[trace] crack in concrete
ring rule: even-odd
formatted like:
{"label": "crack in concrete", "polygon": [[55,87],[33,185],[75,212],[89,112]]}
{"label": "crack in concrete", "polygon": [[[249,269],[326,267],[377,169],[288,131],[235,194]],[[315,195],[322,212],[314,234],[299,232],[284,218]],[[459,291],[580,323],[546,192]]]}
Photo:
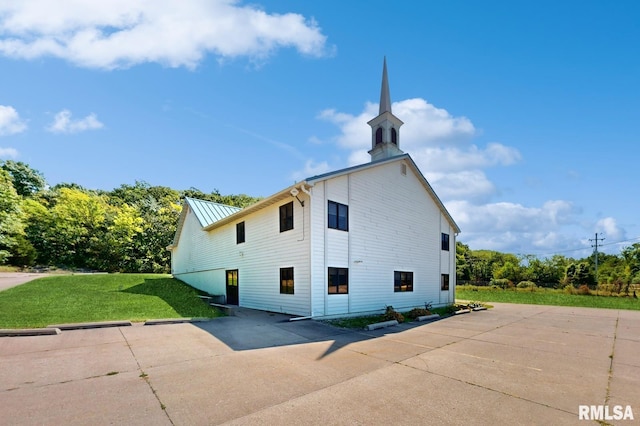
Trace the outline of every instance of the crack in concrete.
{"label": "crack in concrete", "polygon": [[138,371],[140,371],[140,376],[147,384],[152,392],[152,393],[160,405],[160,407],[164,413],[171,424],[171,425],[175,425],[168,412],[167,411],[166,406],[161,400],[151,383],[148,374],[144,372],[128,340],[120,328],[119,327],[120,334],[121,334],[135,361],[138,367]]}

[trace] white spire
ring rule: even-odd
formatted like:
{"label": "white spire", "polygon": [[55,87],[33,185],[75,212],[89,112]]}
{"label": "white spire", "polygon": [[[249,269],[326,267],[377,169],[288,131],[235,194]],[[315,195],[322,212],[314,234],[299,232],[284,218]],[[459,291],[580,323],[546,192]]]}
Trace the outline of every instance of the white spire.
{"label": "white spire", "polygon": [[391,105],[389,86],[388,81],[386,61],[386,57],[385,55],[383,65],[383,70],[381,91],[380,100],[379,110],[379,114],[383,114],[385,112],[392,112]]}

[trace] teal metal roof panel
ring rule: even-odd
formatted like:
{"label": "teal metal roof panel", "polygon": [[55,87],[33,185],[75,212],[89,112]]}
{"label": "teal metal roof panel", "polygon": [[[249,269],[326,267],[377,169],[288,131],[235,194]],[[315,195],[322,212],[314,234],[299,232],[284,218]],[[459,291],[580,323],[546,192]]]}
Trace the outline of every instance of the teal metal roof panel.
{"label": "teal metal roof panel", "polygon": [[185,200],[196,216],[202,227],[206,227],[241,210],[241,208],[226,205],[208,201],[185,197]]}

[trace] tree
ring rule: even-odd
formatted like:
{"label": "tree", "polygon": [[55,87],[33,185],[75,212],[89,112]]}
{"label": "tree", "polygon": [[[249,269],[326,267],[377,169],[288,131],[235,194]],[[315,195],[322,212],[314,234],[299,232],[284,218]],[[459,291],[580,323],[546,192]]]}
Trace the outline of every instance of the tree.
{"label": "tree", "polygon": [[621,254],[624,259],[626,264],[625,268],[625,272],[627,283],[640,283],[640,243],[635,243],[630,246],[624,248]]}
{"label": "tree", "polygon": [[0,264],[4,264],[11,255],[11,251],[18,243],[17,236],[23,234],[24,230],[22,219],[22,213],[20,207],[20,198],[13,185],[11,177],[8,172],[0,167]]}
{"label": "tree", "polygon": [[587,262],[581,262],[579,263],[572,263],[568,265],[566,270],[565,277],[565,284],[573,285],[575,287],[579,287],[582,285],[586,285],[592,288],[595,284],[595,278]]}
{"label": "tree", "polygon": [[38,192],[42,191],[46,187],[46,182],[42,173],[21,162],[16,162],[11,160],[7,160],[0,163],[0,167],[7,172],[8,172],[11,177],[13,185],[18,195],[25,197],[29,197]]}

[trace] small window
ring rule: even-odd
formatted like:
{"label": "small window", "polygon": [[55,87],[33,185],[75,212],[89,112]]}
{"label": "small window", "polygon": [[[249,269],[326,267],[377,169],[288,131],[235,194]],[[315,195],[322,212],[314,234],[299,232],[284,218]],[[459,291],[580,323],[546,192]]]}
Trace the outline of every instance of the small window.
{"label": "small window", "polygon": [[294,267],[288,267],[286,268],[280,268],[280,294],[294,294]]}
{"label": "small window", "polygon": [[280,232],[282,232],[293,229],[293,201],[284,205],[280,206]]}
{"label": "small window", "polygon": [[245,241],[245,221],[236,224],[236,234],[237,244],[244,243]]}
{"label": "small window", "polygon": [[328,294],[348,294],[348,268],[338,268],[328,267]]}
{"label": "small window", "polygon": [[391,128],[391,142],[396,145],[397,145],[397,132],[395,128]]}
{"label": "small window", "polygon": [[378,128],[376,131],[375,136],[375,145],[377,145],[383,142],[383,130],[382,128]]}
{"label": "small window", "polygon": [[449,251],[450,249],[449,238],[449,234],[443,233],[441,235],[441,246],[442,250]]}
{"label": "small window", "polygon": [[441,277],[441,290],[444,291],[448,291],[449,289],[449,274],[442,274]]}
{"label": "small window", "polygon": [[394,271],[394,292],[413,292],[413,272]]}
{"label": "small window", "polygon": [[332,201],[328,201],[328,227],[332,229],[336,229],[346,231],[348,231],[348,206],[343,204],[337,203]]}

